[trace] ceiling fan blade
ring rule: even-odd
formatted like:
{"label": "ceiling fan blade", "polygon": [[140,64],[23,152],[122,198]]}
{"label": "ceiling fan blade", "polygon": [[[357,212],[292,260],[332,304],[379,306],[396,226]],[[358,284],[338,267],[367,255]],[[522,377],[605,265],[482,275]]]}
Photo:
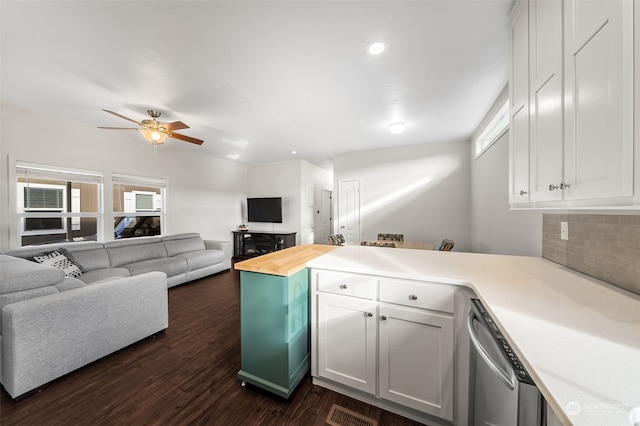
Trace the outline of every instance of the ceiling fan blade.
{"label": "ceiling fan blade", "polygon": [[172,137],[178,139],[195,144],[200,145],[205,141],[198,139],[187,136],[180,134],[174,133],[170,133],[170,137]]}
{"label": "ceiling fan blade", "polygon": [[174,121],[176,122],[169,123],[165,123],[163,124],[166,129],[170,132],[177,130],[186,129],[190,127],[184,123],[180,121]]}
{"label": "ceiling fan blade", "polygon": [[138,125],[141,125],[141,123],[132,119],[115,112],[109,110],[103,109],[103,111],[104,111],[111,114],[126,120],[134,123]]}
{"label": "ceiling fan blade", "polygon": [[102,129],[106,129],[123,130],[138,130],[138,128],[133,128],[115,127],[108,127],[98,126],[98,128]]}

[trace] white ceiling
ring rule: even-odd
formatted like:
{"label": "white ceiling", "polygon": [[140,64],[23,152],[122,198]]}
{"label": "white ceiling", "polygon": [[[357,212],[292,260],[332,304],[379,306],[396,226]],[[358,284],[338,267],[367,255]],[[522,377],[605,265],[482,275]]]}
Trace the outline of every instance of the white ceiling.
{"label": "white ceiling", "polygon": [[[128,126],[133,124],[100,111],[103,107],[137,120],[147,119],[146,109],[160,109],[164,121],[180,120],[192,127],[179,133],[206,140],[201,147],[170,138],[169,143],[222,158],[235,154],[239,163],[251,164],[300,158],[323,167],[330,167],[333,154],[397,146],[468,139],[507,81],[507,34],[505,26],[514,0],[316,1],[4,1],[0,2],[1,28],[1,101],[5,103],[97,126]],[[388,49],[380,56],[367,55],[366,46],[374,40],[385,40]],[[134,144],[145,142],[139,133],[96,129],[96,132],[113,132],[113,137],[130,138]],[[387,130],[392,121],[405,121],[406,132],[395,136]]]}

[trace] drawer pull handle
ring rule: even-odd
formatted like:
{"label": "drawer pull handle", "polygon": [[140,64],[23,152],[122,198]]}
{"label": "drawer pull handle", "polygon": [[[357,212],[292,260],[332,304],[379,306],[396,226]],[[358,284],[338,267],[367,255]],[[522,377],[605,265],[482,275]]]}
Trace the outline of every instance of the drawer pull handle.
{"label": "drawer pull handle", "polygon": [[340,284],[340,289],[347,289],[347,285],[345,284]]}
{"label": "drawer pull handle", "polygon": [[366,315],[367,317],[371,317],[374,315],[370,312],[367,312]]}
{"label": "drawer pull handle", "polygon": [[418,299],[418,297],[417,296],[412,294],[412,295],[409,296],[409,299],[414,301]]}
{"label": "drawer pull handle", "polygon": [[385,321],[386,319],[387,321],[387,317],[383,315],[382,317],[381,315],[381,320]]}

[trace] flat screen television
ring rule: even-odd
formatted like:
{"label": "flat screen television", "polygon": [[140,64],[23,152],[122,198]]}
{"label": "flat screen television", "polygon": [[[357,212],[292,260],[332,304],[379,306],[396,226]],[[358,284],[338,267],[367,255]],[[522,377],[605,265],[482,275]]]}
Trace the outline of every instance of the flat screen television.
{"label": "flat screen television", "polygon": [[247,198],[247,206],[248,222],[282,223],[282,197],[269,197],[265,198]]}

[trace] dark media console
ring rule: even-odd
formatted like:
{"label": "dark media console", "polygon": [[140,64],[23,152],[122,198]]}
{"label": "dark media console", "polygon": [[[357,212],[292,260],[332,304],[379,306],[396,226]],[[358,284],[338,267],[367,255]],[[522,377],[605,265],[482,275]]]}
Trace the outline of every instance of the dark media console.
{"label": "dark media console", "polygon": [[234,252],[233,257],[236,259],[246,259],[262,255],[287,248],[295,246],[296,241],[296,232],[286,233],[257,232],[243,231],[233,231],[234,239]]}

